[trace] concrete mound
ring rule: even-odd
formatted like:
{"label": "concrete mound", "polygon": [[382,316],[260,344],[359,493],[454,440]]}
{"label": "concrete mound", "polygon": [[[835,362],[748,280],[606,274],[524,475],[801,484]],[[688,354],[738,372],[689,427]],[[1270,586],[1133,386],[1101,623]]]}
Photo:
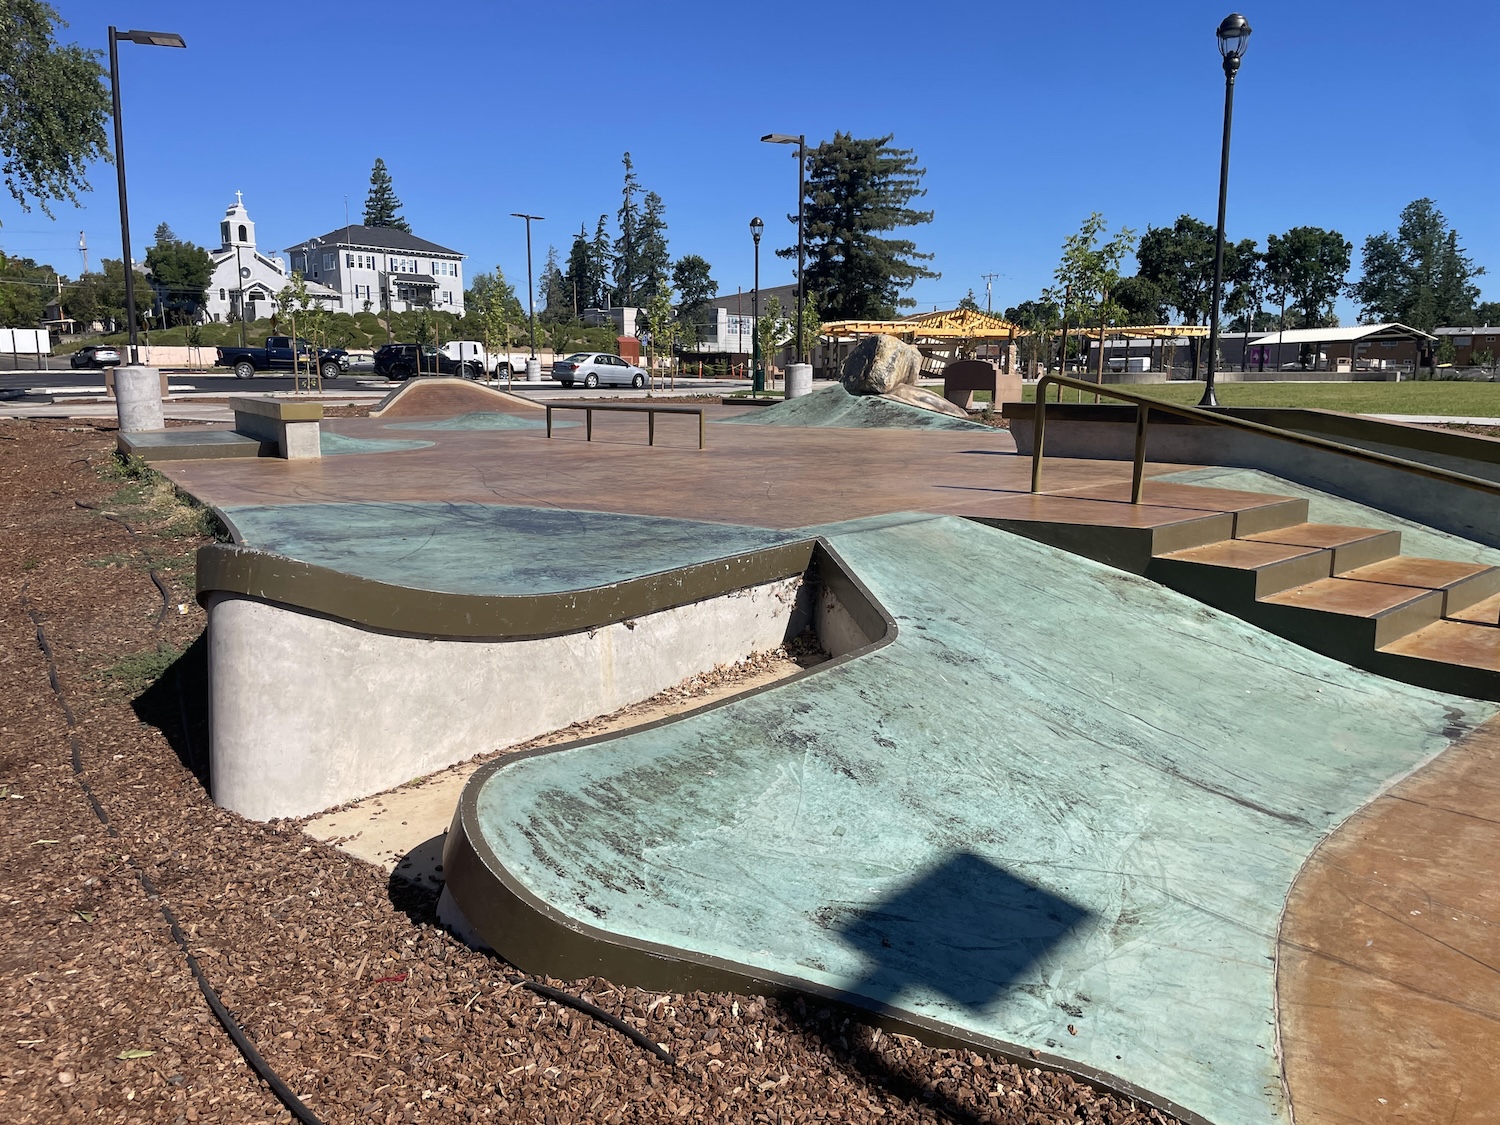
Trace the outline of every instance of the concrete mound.
{"label": "concrete mound", "polygon": [[425,376],[409,379],[384,399],[370,414],[371,418],[417,417],[445,417],[483,411],[542,411],[542,407],[527,399],[460,378]]}
{"label": "concrete mound", "polygon": [[852,394],[839,383],[805,396],[755,410],[746,416],[725,420],[724,424],[741,424],[866,429],[882,428],[956,430],[989,429],[983,425],[877,395]]}

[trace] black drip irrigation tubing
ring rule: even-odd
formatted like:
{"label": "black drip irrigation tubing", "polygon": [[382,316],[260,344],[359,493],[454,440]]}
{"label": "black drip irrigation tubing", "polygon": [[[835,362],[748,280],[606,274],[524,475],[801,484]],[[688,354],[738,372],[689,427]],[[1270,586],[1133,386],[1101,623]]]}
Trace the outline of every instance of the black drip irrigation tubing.
{"label": "black drip irrigation tubing", "polygon": [[[73,503],[80,508],[99,513],[105,518],[122,526],[133,539],[139,538],[139,533],[122,517],[104,510],[95,505],[75,499]],[[148,567],[149,576],[161,596],[163,603],[155,624],[159,627],[164,619],[170,604],[170,593],[160,575],[154,567]]]}
{"label": "black drip irrigation tubing", "polygon": [[[304,1125],[324,1124],[297,1096],[274,1071],[227,1008],[205,976],[174,915],[147,874],[131,857],[126,858],[146,893],[158,907],[210,1009],[247,1062],[289,1112]],[[98,820],[111,837],[120,837],[85,776],[76,718],[63,691],[54,654],[41,619],[29,603],[24,585],[20,596],[23,609],[34,626],[37,643],[46,660],[48,681],[67,722],[72,772]],[[581,997],[521,976],[505,973],[506,982],[583,1013],[617,1031],[660,1060],[675,1068],[678,1064],[673,1054],[629,1023]],[[183,737],[189,737],[185,703],[178,683]]]}

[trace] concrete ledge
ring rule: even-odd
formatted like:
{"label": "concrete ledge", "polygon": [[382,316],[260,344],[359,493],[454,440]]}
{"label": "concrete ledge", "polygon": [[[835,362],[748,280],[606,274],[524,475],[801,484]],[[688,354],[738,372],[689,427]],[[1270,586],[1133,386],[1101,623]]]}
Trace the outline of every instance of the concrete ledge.
{"label": "concrete ledge", "polygon": [[135,433],[121,433],[117,435],[117,448],[127,456],[138,456],[149,463],[172,460],[274,456],[278,453],[274,443],[228,430],[190,429],[183,428]]}
{"label": "concrete ledge", "polygon": [[383,791],[444,767],[634,703],[697,674],[779,646],[809,618],[800,575],[597,628],[551,637],[483,642],[429,639],[385,634],[244,595],[216,593],[208,597],[212,795],[215,803],[253,819],[302,816]]}
{"label": "concrete ledge", "polygon": [[321,457],[320,423],[323,416],[323,404],[312,402],[295,402],[246,396],[232,398],[235,421],[235,431],[247,437],[275,444],[279,456],[285,459],[313,459]]}

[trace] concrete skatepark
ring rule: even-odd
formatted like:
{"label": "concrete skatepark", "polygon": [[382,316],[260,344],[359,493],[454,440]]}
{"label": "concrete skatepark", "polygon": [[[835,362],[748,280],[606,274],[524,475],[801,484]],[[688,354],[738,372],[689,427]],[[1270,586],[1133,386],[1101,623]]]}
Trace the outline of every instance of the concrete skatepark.
{"label": "concrete skatepark", "polygon": [[465,784],[445,843],[446,906],[453,920],[522,969],[662,988],[814,993],[933,1042],[959,1043],[1067,1071],[1194,1121],[1375,1121],[1388,1105],[1413,1118],[1483,1119],[1495,1070],[1494,859],[1498,574],[1494,547],[1385,507],[1375,486],[1353,496],[1241,463],[1155,459],[1140,506],[1120,497],[1131,475],[1116,451],[1081,446],[1048,460],[1046,493],[1028,491],[1029,461],[1005,432],[831,389],[775,407],[706,407],[708,446],[663,420],[650,447],[640,418],[607,414],[547,437],[533,403],[439,381],[407,387],[371,419],[322,419],[323,457],[170,457],[156,467],[222,515],[237,539],[200,557],[199,593],[210,614],[214,798],[252,817],[308,816],[618,705],[811,628],[834,659],[795,677],[634,732],[490,761]]}

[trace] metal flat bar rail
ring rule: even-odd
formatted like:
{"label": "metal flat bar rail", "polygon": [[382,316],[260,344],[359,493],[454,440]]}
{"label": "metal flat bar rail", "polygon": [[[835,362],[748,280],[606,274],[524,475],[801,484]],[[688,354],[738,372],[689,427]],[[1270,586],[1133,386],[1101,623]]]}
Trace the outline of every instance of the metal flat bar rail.
{"label": "metal flat bar rail", "polygon": [[1227,416],[1210,409],[1166,403],[1138,393],[1121,390],[1098,383],[1048,374],[1037,382],[1033,434],[1031,493],[1040,492],[1044,446],[1047,387],[1057,385],[1061,402],[1061,388],[1065,386],[1136,404],[1137,410],[1131,503],[1140,504],[1143,485],[1148,414],[1155,411],[1256,434],[1406,472],[1433,480],[1457,485],[1500,497],[1500,483],[1264,424]]}
{"label": "metal flat bar rail", "polygon": [[648,445],[654,446],[656,414],[673,414],[696,415],[698,419],[699,450],[706,448],[706,432],[704,410],[700,407],[621,404],[609,404],[570,403],[554,404],[545,405],[546,415],[546,434],[549,439],[553,436],[553,410],[581,410],[585,412],[586,441],[592,441],[593,427],[593,415],[595,411],[644,413],[648,414]]}

